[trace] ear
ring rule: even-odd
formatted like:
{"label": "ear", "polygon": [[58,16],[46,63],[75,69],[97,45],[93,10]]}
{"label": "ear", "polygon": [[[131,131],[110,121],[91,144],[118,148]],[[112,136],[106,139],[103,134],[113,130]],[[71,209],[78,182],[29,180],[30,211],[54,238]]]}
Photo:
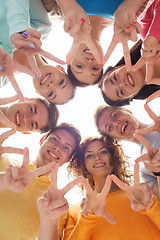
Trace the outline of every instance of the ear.
{"label": "ear", "polygon": [[42,143],[43,145],[45,135],[40,139],[39,143],[41,147]]}
{"label": "ear", "polygon": [[61,65],[57,65],[56,68],[63,72],[65,72],[65,70]]}
{"label": "ear", "polygon": [[30,134],[31,134],[31,132],[25,131],[23,132],[21,133],[23,134],[27,134],[25,135]]}

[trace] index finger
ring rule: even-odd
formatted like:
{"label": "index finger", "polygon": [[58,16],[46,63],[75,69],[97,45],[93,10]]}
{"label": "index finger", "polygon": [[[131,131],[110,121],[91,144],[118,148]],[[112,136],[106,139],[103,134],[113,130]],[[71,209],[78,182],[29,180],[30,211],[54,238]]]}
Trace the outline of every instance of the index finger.
{"label": "index finger", "polygon": [[39,51],[40,54],[48,59],[49,59],[59,64],[63,65],[66,63],[60,59],[56,57],[50,53],[41,49]]}
{"label": "index finger", "polygon": [[127,71],[131,70],[131,62],[130,51],[128,45],[128,40],[126,39],[122,41],[123,50],[125,62],[126,67]]}
{"label": "index finger", "polygon": [[160,90],[157,91],[153,93],[153,94],[148,97],[146,103],[148,103],[156,98],[160,96]]}
{"label": "index finger", "polygon": [[105,196],[105,198],[108,193],[109,193],[112,181],[112,180],[111,176],[107,176],[104,187],[103,188],[101,192],[101,196]]}
{"label": "index finger", "polygon": [[17,82],[16,81],[13,75],[14,74],[12,74],[8,75],[8,76],[12,85],[16,92],[18,96],[21,101],[24,101],[24,98],[22,93]]}
{"label": "index finger", "polygon": [[104,57],[103,60],[103,64],[105,64],[114,50],[117,44],[116,40],[115,42],[113,37],[111,41],[111,42]]}
{"label": "index finger", "polygon": [[51,177],[51,181],[49,189],[53,187],[56,187],[57,189],[57,176],[59,165],[57,164],[56,163],[53,169],[52,168]]}
{"label": "index finger", "polygon": [[0,98],[0,105],[4,105],[15,101],[19,99],[18,96],[19,95],[17,95],[7,98]]}
{"label": "index finger", "polygon": [[76,54],[79,47],[80,43],[76,41],[74,41],[71,48],[66,57],[67,60],[66,61],[67,65],[70,65],[72,61]]}
{"label": "index finger", "polygon": [[139,165],[140,164],[136,163],[134,165],[134,184],[139,184]]}
{"label": "index finger", "polygon": [[134,71],[136,71],[142,67],[146,62],[144,58],[142,56],[134,66],[132,66],[131,70]]}
{"label": "index finger", "polygon": [[111,175],[112,180],[113,180],[118,187],[122,190],[126,191],[126,193],[128,189],[128,185],[121,181],[117,176],[113,175]]}
{"label": "index finger", "polygon": [[102,56],[101,50],[100,52],[92,38],[90,36],[89,41],[86,42],[86,44],[94,56],[96,60],[99,64],[102,64],[103,54]]}
{"label": "index finger", "polygon": [[9,121],[7,117],[6,119],[6,117],[1,111],[0,109],[0,123],[6,127],[14,129],[16,129],[16,128],[15,124]]}
{"label": "index finger", "polygon": [[28,167],[29,163],[29,150],[26,146],[26,148],[24,148],[23,153],[23,164],[21,164],[25,167]]}
{"label": "index finger", "polygon": [[151,62],[152,63],[148,62],[146,64],[146,73],[145,82],[149,82],[151,79],[153,75],[154,71],[154,64]]}
{"label": "index finger", "polygon": [[84,180],[85,179],[81,176],[79,177],[66,185],[62,190],[64,194],[64,195],[70,190],[78,184],[83,182]]}
{"label": "index finger", "polygon": [[16,131],[14,130],[10,130],[6,132],[5,132],[0,135],[0,144],[1,144],[10,136],[16,133]]}
{"label": "index finger", "polygon": [[135,133],[134,136],[138,141],[142,143],[142,144],[147,150],[147,151],[152,149],[152,147],[149,142],[148,142],[146,138],[145,138],[141,135],[137,133]]}
{"label": "index finger", "polygon": [[145,104],[144,107],[151,119],[156,122],[157,119],[159,119],[156,115],[150,108],[148,104]]}

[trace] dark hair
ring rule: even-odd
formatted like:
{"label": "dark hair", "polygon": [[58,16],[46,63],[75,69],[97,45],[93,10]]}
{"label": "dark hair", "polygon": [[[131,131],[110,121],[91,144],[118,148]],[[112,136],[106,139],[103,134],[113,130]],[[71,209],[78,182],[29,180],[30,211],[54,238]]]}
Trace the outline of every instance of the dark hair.
{"label": "dark hair", "polygon": [[[81,143],[79,148],[72,160],[70,162],[67,169],[68,169],[69,174],[72,174],[74,178],[81,175],[88,180],[90,185],[94,189],[95,184],[94,183],[93,177],[91,175],[87,170],[84,163],[84,155],[87,147],[93,142],[97,141],[101,141],[105,146],[108,150],[111,156],[110,163],[113,167],[113,169],[112,173],[116,175],[118,177],[123,181],[129,184],[131,181],[131,174],[129,174],[129,170],[127,173],[127,168],[130,164],[126,161],[129,159],[125,156],[123,151],[120,145],[110,137],[106,136],[108,137],[91,137],[87,138]],[[83,191],[83,187],[81,185],[81,187]]]}
{"label": "dark hair", "polygon": [[55,104],[53,103],[48,102],[46,99],[38,98],[31,98],[28,100],[34,100],[40,103],[44,104],[47,109],[48,113],[48,123],[45,127],[40,129],[40,132],[43,133],[47,132],[51,129],[56,126],[59,115],[59,112]]}
{"label": "dark hair", "polygon": [[[139,99],[143,100],[145,99],[158,90],[160,90],[160,86],[158,85],[152,84],[143,86],[139,92],[133,98],[129,98],[117,100],[112,100],[106,96],[102,89],[102,87],[103,81],[107,74],[109,74],[113,71],[120,66],[125,64],[125,61],[123,56],[119,61],[114,67],[110,66],[108,67],[103,75],[101,82],[99,83],[99,87],[101,90],[101,92],[105,102],[110,105],[113,106],[120,106],[129,105],[132,100],[135,99]],[[141,51],[142,40],[140,40],[131,48],[130,52],[131,56],[131,61],[132,65],[135,65],[138,60],[139,60],[141,56],[140,49]]]}
{"label": "dark hair", "polygon": [[72,153],[71,154],[72,157],[73,155],[77,150],[79,146],[79,144],[81,140],[81,136],[79,130],[72,125],[73,124],[65,123],[61,123],[60,125],[56,126],[49,131],[45,136],[44,139],[47,139],[55,130],[62,129],[68,132],[72,135],[75,140],[75,147]]}
{"label": "dark hair", "polygon": [[98,78],[95,82],[91,84],[87,83],[84,83],[78,80],[74,75],[71,69],[71,67],[69,64],[67,70],[68,74],[68,78],[69,77],[71,81],[74,86],[83,87],[89,86],[90,85],[94,85],[98,83],[99,83],[100,79],[101,80],[103,73],[103,68],[102,70],[99,77]]}
{"label": "dark hair", "polygon": [[45,7],[47,12],[51,15],[54,16],[52,15],[62,16],[62,12],[59,6],[55,0],[42,0],[42,2],[44,6]]}

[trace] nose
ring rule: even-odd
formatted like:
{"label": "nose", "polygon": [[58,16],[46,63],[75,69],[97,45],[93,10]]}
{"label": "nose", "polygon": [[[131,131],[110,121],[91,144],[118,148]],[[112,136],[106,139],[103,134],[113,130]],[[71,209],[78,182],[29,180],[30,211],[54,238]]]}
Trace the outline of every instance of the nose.
{"label": "nose", "polygon": [[116,128],[117,128],[120,122],[119,119],[116,124]]}
{"label": "nose", "polygon": [[100,159],[100,154],[98,152],[95,157],[95,161],[99,161]]}
{"label": "nose", "polygon": [[90,63],[94,62],[94,58],[90,58],[88,57],[84,59],[89,63]]}
{"label": "nose", "polygon": [[53,85],[53,80],[51,81],[47,84],[47,87],[49,87]]}
{"label": "nose", "polygon": [[58,152],[62,151],[61,150],[61,145],[59,143],[55,143],[54,147],[52,148]]}
{"label": "nose", "polygon": [[121,80],[119,85],[120,87],[127,86],[125,79]]}

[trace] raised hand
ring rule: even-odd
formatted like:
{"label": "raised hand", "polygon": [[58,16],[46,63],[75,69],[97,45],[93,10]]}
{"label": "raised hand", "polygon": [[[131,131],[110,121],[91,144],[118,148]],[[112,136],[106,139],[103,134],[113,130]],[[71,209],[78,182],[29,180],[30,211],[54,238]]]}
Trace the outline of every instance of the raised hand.
{"label": "raised hand", "polygon": [[[0,124],[5,126],[9,128],[16,129],[16,128],[15,124],[9,121],[8,118],[7,119],[1,110],[0,111]],[[8,98],[0,98],[0,105],[4,105],[15,101],[19,99],[17,94],[16,96],[15,94],[15,96]]]}
{"label": "raised hand", "polygon": [[46,51],[41,49],[42,48],[31,48],[29,49],[25,48],[21,48],[20,50],[26,57],[30,67],[32,71],[32,75],[37,76],[41,75],[40,71],[36,63],[35,58],[35,54],[38,53],[43,56],[59,64],[64,65],[65,63],[65,62],[57,58],[53,55],[50,53]]}
{"label": "raised hand", "polygon": [[17,71],[26,73],[32,76],[34,76],[34,75],[31,70],[26,67],[23,66],[17,63],[13,60],[11,58],[7,53],[0,48],[0,63],[1,65],[0,76],[3,77],[7,76],[10,80],[10,81],[18,96],[21,101],[24,101],[24,98],[22,93],[18,85],[14,76],[14,72]]}
{"label": "raised hand", "polygon": [[103,63],[107,62],[107,61],[118,43],[122,43],[123,50],[125,62],[126,68],[128,71],[131,70],[131,64],[130,51],[128,45],[128,40],[137,41],[137,32],[138,34],[141,30],[141,28],[139,24],[135,21],[133,24],[132,30],[129,32],[124,31],[124,29],[120,26],[118,21],[115,21],[114,24],[114,34],[110,44],[106,53],[103,60]]}
{"label": "raised hand", "polygon": [[126,192],[131,203],[131,207],[134,211],[138,211],[145,207],[147,212],[150,208],[152,200],[152,191],[149,185],[142,183],[139,182],[139,164],[137,163],[135,163],[134,168],[134,185],[132,186],[130,186],[120,180],[117,176],[113,175],[112,176],[111,175],[112,179],[119,188]]}
{"label": "raised hand", "polygon": [[0,135],[0,159],[2,158],[2,154],[6,153],[10,153],[23,154],[23,149],[11,147],[5,146],[7,147],[4,147],[2,146],[5,140],[12,135],[15,134],[16,131],[14,130],[10,130],[5,132]]}
{"label": "raised hand", "polygon": [[141,161],[144,163],[146,169],[150,170],[152,172],[160,172],[160,149],[154,147],[150,145],[148,141],[142,136],[136,133],[135,136],[136,139],[141,142],[146,149],[147,151],[148,152],[144,154],[136,159],[135,162],[137,162],[137,163]]}
{"label": "raised hand", "polygon": [[154,73],[154,67],[155,61],[157,61],[159,59],[160,55],[160,43],[157,39],[152,36],[148,36],[144,41],[141,50],[141,54],[142,56],[138,61],[132,68],[132,71],[136,71],[144,65],[146,65],[146,73],[145,82],[149,84],[152,84],[152,77]]}
{"label": "raised hand", "polygon": [[30,183],[34,178],[39,176],[44,175],[51,171],[51,170],[54,166],[56,164],[52,162],[44,166],[40,167],[35,170],[29,170],[28,166],[29,164],[29,149],[27,148],[25,148],[23,152],[23,162],[21,167],[9,165],[6,171],[6,173],[4,177],[4,182],[8,189],[9,189],[14,192],[22,192]]}
{"label": "raised hand", "polygon": [[63,196],[76,185],[83,181],[83,177],[80,177],[69,183],[62,189],[61,190],[57,188],[57,180],[58,164],[55,164],[52,170],[51,181],[48,191],[44,193],[42,197],[38,199],[37,203],[39,212],[41,217],[46,220],[51,221],[57,220],[59,217],[67,211],[69,207],[66,198]]}
{"label": "raised hand", "polygon": [[83,43],[88,47],[94,56],[97,62],[100,64],[102,63],[102,58],[103,58],[102,54],[97,47],[96,43],[92,38],[90,31],[91,31],[91,26],[86,23],[85,21],[81,23],[81,27],[79,31],[77,32],[72,33],[73,38],[74,36],[74,40],[71,48],[67,55],[67,62],[68,66],[74,58],[75,57],[80,45]]}
{"label": "raised hand", "polygon": [[40,39],[41,37],[41,33],[38,31],[34,29],[27,29],[27,30],[21,33],[16,33],[12,35],[10,41],[11,39],[11,43],[18,49],[25,48],[38,48],[42,46],[42,43]]}
{"label": "raised hand", "polygon": [[152,131],[156,131],[160,133],[160,117],[157,117],[155,113],[151,110],[147,103],[144,105],[144,107],[147,112],[149,116],[153,121],[153,124],[149,127],[141,129],[139,129],[135,132],[142,135],[144,134],[148,134],[152,132]]}
{"label": "raised hand", "polygon": [[96,215],[100,217],[104,217],[109,223],[113,224],[117,223],[116,222],[113,216],[112,216],[107,212],[105,207],[106,205],[106,197],[109,192],[111,185],[112,181],[111,176],[106,177],[106,181],[101,193],[98,193],[94,191],[86,180],[83,183],[83,184],[86,189],[87,195],[85,199],[84,201],[83,199],[83,207],[81,213],[83,215],[86,217],[88,216],[88,213],[91,213]]}

